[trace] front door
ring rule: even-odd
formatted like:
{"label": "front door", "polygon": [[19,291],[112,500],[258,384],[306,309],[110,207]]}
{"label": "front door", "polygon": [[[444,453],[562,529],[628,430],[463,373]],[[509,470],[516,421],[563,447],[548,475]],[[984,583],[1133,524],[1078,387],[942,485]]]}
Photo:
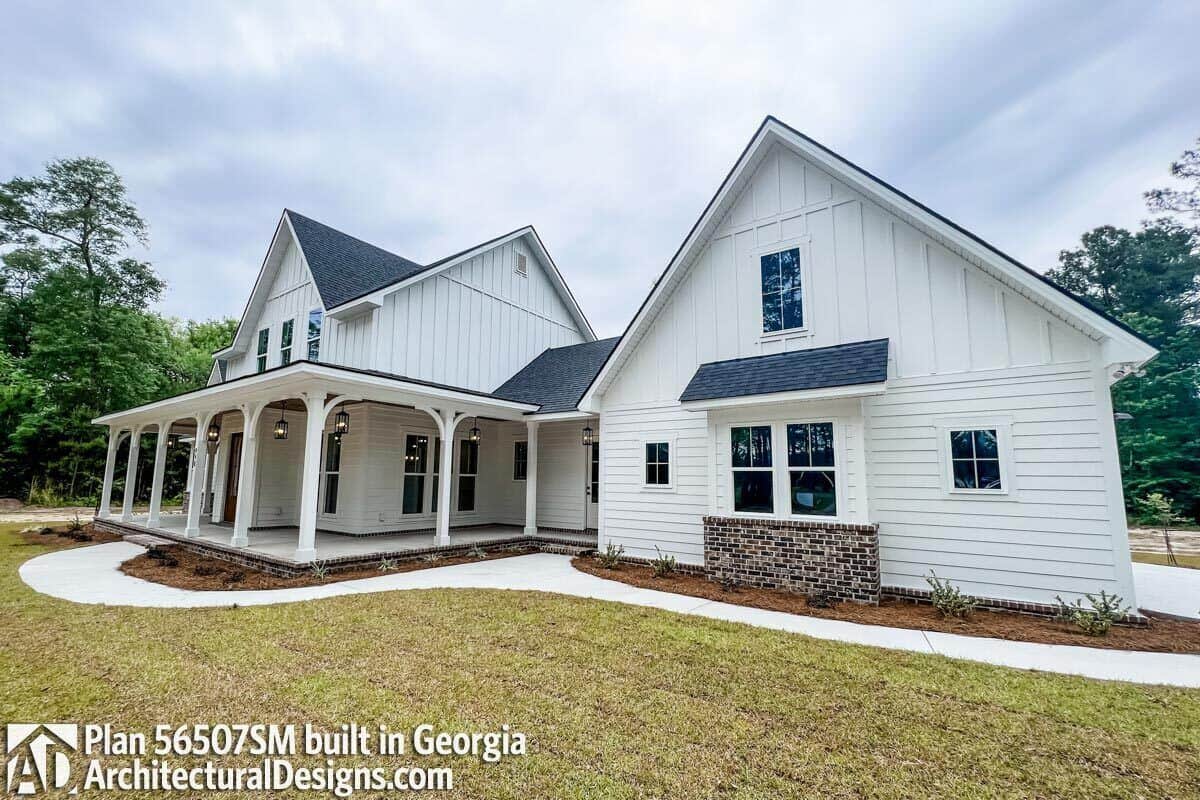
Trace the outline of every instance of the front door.
{"label": "front door", "polygon": [[230,439],[230,447],[223,515],[222,519],[230,523],[235,520],[241,461],[243,436],[242,432],[232,433]]}
{"label": "front door", "polygon": [[587,522],[587,527],[593,529],[598,528],[598,518],[600,487],[600,464],[599,460],[600,448],[599,439],[595,439],[590,448],[588,478],[586,490]]}

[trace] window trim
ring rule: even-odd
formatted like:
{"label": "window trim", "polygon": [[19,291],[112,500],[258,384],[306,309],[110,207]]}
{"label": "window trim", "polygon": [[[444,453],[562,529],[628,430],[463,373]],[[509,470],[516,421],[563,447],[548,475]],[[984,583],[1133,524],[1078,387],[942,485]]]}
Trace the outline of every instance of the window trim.
{"label": "window trim", "polygon": [[[295,337],[295,318],[291,318],[282,321],[280,329],[279,352],[280,356],[279,360],[281,367],[291,363]],[[289,323],[291,326],[290,339],[285,346],[284,342],[285,338],[285,333],[289,333],[288,327]]]}
{"label": "window trim", "polygon": [[[322,431],[321,463],[318,505],[319,516],[327,518],[337,518],[343,508],[340,495],[341,485],[341,463],[343,455],[341,442],[338,443],[338,469],[334,471],[327,471],[328,448],[331,437],[336,436],[331,427]],[[328,493],[328,478],[331,474],[337,477],[338,489],[335,499],[335,509],[332,513],[325,511]]]}
{"label": "window trim", "polygon": [[[426,509],[431,505],[427,501],[431,481],[429,479],[431,474],[433,457],[429,450],[433,445],[433,437],[431,433],[423,430],[411,429],[403,429],[401,433],[402,449],[402,457],[400,497],[400,519],[414,519],[434,513]],[[409,437],[426,438],[425,468],[424,472],[409,472],[407,468],[407,459],[408,441]],[[420,500],[420,510],[415,512],[404,512],[404,496],[405,485],[409,477],[419,477],[423,479]]]}
{"label": "window trim", "polygon": [[[321,345],[326,326],[326,316],[323,308],[313,308],[308,311],[306,319],[305,338],[305,359],[311,361],[320,361],[321,351]],[[311,335],[310,328],[313,313],[320,315],[320,327],[315,338]],[[312,351],[312,345],[315,340],[317,347],[317,352],[314,358]]]}
{"label": "window trim", "polygon": [[[1007,416],[960,416],[939,418],[933,421],[936,433],[941,488],[944,496],[964,499],[1002,501],[1016,500],[1017,493],[1012,481],[1010,466],[1013,462],[1012,435],[1012,418]],[[954,485],[953,472],[953,460],[951,455],[950,434],[951,430],[978,430],[983,429],[996,429],[1000,475],[1002,488],[998,490],[959,488]]]}
{"label": "window trim", "polygon": [[[813,336],[811,309],[812,271],[811,234],[802,234],[752,249],[754,272],[756,279],[758,303],[757,326],[759,341],[774,341],[782,338],[803,337]],[[792,249],[799,250],[802,296],[802,312],[805,324],[801,327],[784,329],[768,332],[763,330],[763,316],[761,284],[761,257],[783,252]]]}
{"label": "window trim", "polygon": [[[820,522],[830,522],[844,519],[844,475],[842,465],[845,455],[845,448],[840,421],[834,417],[800,419],[790,418],[779,423],[783,437],[784,455],[782,467],[787,480],[781,488],[786,492],[786,518],[793,520],[814,520]],[[816,424],[831,424],[834,464],[830,467],[823,466],[793,467],[788,463],[787,450],[788,446],[787,427],[793,425],[813,425]],[[838,513],[831,515],[807,514],[792,513],[791,472],[834,472],[835,504]]]}
{"label": "window trim", "polygon": [[[719,427],[719,447],[723,449],[718,459],[718,470],[724,473],[722,477],[725,495],[721,502],[723,515],[738,518],[825,523],[849,523],[858,521],[856,513],[849,508],[846,493],[846,463],[848,448],[846,438],[846,423],[843,416],[827,414],[823,415],[804,415],[772,416],[767,419],[741,418],[721,423]],[[808,424],[831,423],[833,428],[835,488],[838,513],[834,516],[795,514],[791,512],[790,475],[792,469],[787,462],[787,426],[793,424]],[[769,471],[772,475],[772,499],[775,510],[769,513],[740,511],[734,509],[734,496],[731,431],[736,427],[770,427],[772,439],[772,468],[735,468],[742,471]],[[829,468],[812,468],[821,472]]]}
{"label": "window trim", "polygon": [[[513,464],[512,481],[523,483],[527,481],[528,475],[528,439],[515,439],[513,442]],[[517,457],[516,453],[517,445],[524,444],[526,449],[525,452],[525,466],[524,475],[518,477],[516,473]]]}
{"label": "window trim", "polygon": [[[476,449],[475,466],[475,472],[465,472],[462,468],[462,444],[472,444],[465,434],[455,436],[454,455],[458,456],[459,466],[457,471],[451,470],[451,477],[457,480],[453,481],[452,513],[462,515],[479,514],[479,491],[480,487],[479,478],[480,474],[479,470],[482,451],[478,442],[474,443]],[[461,509],[461,482],[463,477],[470,477],[474,479],[474,488],[473,505],[471,509]]]}
{"label": "window trim", "polygon": [[[676,445],[677,437],[673,435],[649,436],[639,439],[638,461],[641,474],[641,490],[647,492],[674,492],[676,488],[676,482],[678,462],[678,450]],[[654,484],[646,483],[645,478],[646,458],[645,451],[646,445],[664,443],[668,445],[668,473],[669,481],[665,484]]]}
{"label": "window trim", "polygon": [[[256,335],[256,374],[264,372],[269,366],[270,341],[271,337],[271,325],[259,329]],[[262,336],[265,332],[266,336]]]}
{"label": "window trim", "polygon": [[[726,457],[726,479],[729,515],[754,519],[783,519],[778,513],[780,484],[779,482],[777,448],[778,436],[776,421],[757,420],[744,422],[738,421],[729,423],[723,426]],[[743,427],[768,427],[771,431],[771,451],[772,465],[768,467],[734,467],[732,457],[732,429]],[[734,474],[739,471],[748,472],[765,472],[771,475],[772,485],[771,495],[773,508],[771,512],[736,511],[734,505]]]}

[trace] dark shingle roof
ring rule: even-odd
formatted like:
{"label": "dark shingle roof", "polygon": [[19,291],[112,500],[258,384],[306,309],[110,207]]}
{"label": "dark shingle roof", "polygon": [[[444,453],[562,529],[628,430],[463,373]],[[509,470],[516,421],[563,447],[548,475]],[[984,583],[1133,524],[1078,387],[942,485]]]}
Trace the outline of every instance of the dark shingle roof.
{"label": "dark shingle roof", "polygon": [[887,376],[888,339],[874,340],[784,353],[714,362],[701,365],[680,397],[681,401],[695,401],[884,382]]}
{"label": "dark shingle roof", "polygon": [[493,392],[496,397],[541,405],[539,413],[549,413],[575,410],[582,396],[619,340],[619,336],[607,339],[546,350]]}
{"label": "dark shingle roof", "polygon": [[331,309],[383,287],[414,276],[428,268],[310,219],[290,210],[286,211],[326,309]]}

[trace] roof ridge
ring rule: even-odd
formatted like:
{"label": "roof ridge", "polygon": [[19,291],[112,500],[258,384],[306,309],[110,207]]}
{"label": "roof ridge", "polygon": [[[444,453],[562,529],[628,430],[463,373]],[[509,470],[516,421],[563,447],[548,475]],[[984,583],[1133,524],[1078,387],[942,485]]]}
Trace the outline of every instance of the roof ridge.
{"label": "roof ridge", "polygon": [[362,244],[418,266],[426,268],[431,265],[424,265],[392,251],[335,227],[289,208],[285,207],[283,212],[290,216],[294,215],[308,222],[325,228],[347,238],[352,239]]}

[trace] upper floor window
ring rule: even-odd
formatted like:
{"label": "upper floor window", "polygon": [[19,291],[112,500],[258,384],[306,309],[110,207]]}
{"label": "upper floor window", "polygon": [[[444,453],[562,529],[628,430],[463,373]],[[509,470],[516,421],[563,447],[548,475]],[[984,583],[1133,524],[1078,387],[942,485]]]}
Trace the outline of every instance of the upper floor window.
{"label": "upper floor window", "polygon": [[280,365],[284,366],[290,363],[291,359],[292,348],[294,329],[294,319],[290,319],[283,322],[281,332],[280,357]]}
{"label": "upper floor window", "polygon": [[269,344],[269,328],[265,328],[258,331],[257,348],[257,355],[256,366],[257,372],[264,372],[267,366],[267,359]]}
{"label": "upper floor window", "polygon": [[1004,487],[1001,472],[1000,451],[997,428],[981,429],[952,429],[948,432],[952,469],[953,488],[958,490],[1003,491]]}
{"label": "upper floor window", "polygon": [[763,333],[804,328],[804,320],[803,297],[800,252],[797,247],[761,256],[760,263]]}
{"label": "upper floor window", "polygon": [[523,253],[517,253],[515,260],[515,272],[519,275],[524,276],[528,276],[528,265],[527,256]]}
{"label": "upper floor window", "polygon": [[323,321],[323,312],[319,309],[315,309],[309,312],[307,334],[307,359],[311,361],[318,361],[320,353],[320,343]]}
{"label": "upper floor window", "polygon": [[514,443],[513,476],[513,480],[522,481],[527,479],[528,461],[528,443],[525,441],[518,441]]}

